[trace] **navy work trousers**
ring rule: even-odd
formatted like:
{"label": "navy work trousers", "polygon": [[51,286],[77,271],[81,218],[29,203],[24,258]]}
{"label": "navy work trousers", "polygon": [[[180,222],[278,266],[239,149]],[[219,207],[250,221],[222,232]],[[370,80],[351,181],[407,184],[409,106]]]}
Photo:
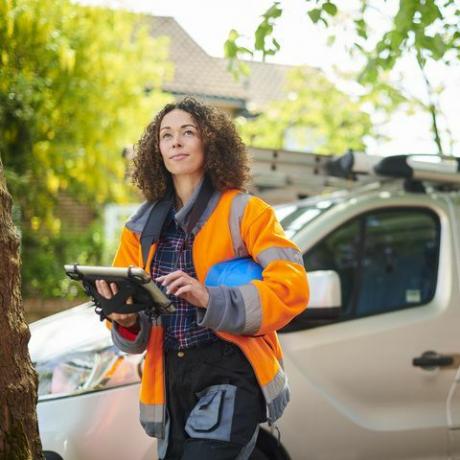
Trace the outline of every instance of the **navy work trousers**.
{"label": "navy work trousers", "polygon": [[255,445],[259,423],[266,421],[266,408],[265,401],[251,366],[239,348],[231,343],[220,340],[208,345],[181,351],[173,350],[166,351],[165,367],[169,426],[168,446],[164,460],[223,460],[248,459]]}

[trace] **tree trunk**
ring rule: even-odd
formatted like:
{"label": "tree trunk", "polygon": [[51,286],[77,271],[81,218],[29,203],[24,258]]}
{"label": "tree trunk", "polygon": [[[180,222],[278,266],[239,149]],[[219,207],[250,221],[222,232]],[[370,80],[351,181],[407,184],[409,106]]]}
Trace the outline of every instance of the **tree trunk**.
{"label": "tree trunk", "polygon": [[14,460],[39,459],[43,458],[36,414],[37,392],[37,376],[32,366],[27,347],[30,335],[29,329],[24,319],[20,286],[19,236],[12,221],[11,211],[12,201],[6,187],[2,164],[0,158],[0,316],[1,320],[0,333],[0,460]]}

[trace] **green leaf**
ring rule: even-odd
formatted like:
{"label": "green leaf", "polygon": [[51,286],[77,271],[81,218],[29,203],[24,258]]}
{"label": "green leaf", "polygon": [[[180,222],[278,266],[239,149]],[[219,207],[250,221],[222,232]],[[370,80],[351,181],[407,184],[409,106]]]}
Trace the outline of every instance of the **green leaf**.
{"label": "green leaf", "polygon": [[317,8],[315,8],[308,11],[308,15],[312,21],[313,23],[317,23],[321,18],[322,10]]}
{"label": "green leaf", "polygon": [[420,3],[420,10],[422,22],[423,26],[426,27],[431,24],[437,19],[442,19],[442,15],[441,12],[433,0],[426,0],[422,3]]}
{"label": "green leaf", "polygon": [[336,36],[334,35],[329,35],[326,42],[328,46],[332,46],[335,42],[336,40]]}
{"label": "green leaf", "polygon": [[233,29],[229,31],[228,40],[229,41],[235,42],[240,36],[239,32],[237,30]]}
{"label": "green leaf", "polygon": [[224,54],[226,58],[236,58],[237,56],[237,50],[238,48],[235,42],[235,40],[229,38],[224,44]]}
{"label": "green leaf", "polygon": [[368,84],[373,84],[377,81],[378,75],[377,63],[375,59],[370,59],[358,78],[358,79],[361,83]]}
{"label": "green leaf", "polygon": [[360,19],[354,20],[355,28],[358,35],[359,36],[362,38],[366,39],[368,38],[367,31],[367,27],[365,22],[361,17]]}
{"label": "green leaf", "polygon": [[255,49],[258,50],[263,51],[265,48],[265,41],[268,36],[271,35],[272,31],[273,31],[273,27],[266,22],[262,22],[258,27],[255,33]]}
{"label": "green leaf", "polygon": [[324,3],[322,7],[322,8],[325,12],[331,16],[335,16],[336,15],[338,10],[336,5],[334,3],[327,1],[329,2]]}
{"label": "green leaf", "polygon": [[282,14],[283,9],[279,6],[280,4],[279,2],[275,2],[263,15],[263,16],[266,20],[279,18]]}
{"label": "green leaf", "polygon": [[390,47],[394,50],[399,50],[403,41],[405,38],[405,34],[404,34],[397,30],[392,30],[394,31],[389,32],[387,36],[389,40]]}
{"label": "green leaf", "polygon": [[413,21],[413,18],[417,10],[416,8],[420,1],[411,1],[413,0],[407,1],[401,0],[399,3],[399,9],[393,21],[395,29],[398,29],[402,31],[407,31],[410,27]]}
{"label": "green leaf", "polygon": [[437,60],[441,59],[444,55],[448,48],[440,34],[436,34],[433,38],[432,45],[433,43],[432,48],[433,57],[436,61]]}

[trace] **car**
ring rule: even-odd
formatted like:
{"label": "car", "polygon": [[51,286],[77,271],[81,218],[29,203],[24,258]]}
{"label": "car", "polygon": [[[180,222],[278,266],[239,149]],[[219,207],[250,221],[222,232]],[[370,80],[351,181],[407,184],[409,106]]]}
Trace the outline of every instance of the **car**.
{"label": "car", "polygon": [[[275,210],[286,232],[301,248],[311,287],[310,307],[279,332],[284,354],[283,360],[291,389],[291,401],[276,427],[262,426],[254,458],[275,460],[370,459],[451,459],[460,456],[460,160],[439,158],[429,161],[411,156],[366,159],[365,168],[358,154],[350,154],[331,165],[330,171],[348,176],[365,172],[370,180],[355,188],[278,206]],[[31,325],[30,353],[39,375],[39,399],[37,408],[42,442],[49,459],[155,459],[155,442],[144,434],[138,422],[138,390],[143,355],[124,355],[113,346],[109,333],[97,320],[90,303],[40,320]]]}

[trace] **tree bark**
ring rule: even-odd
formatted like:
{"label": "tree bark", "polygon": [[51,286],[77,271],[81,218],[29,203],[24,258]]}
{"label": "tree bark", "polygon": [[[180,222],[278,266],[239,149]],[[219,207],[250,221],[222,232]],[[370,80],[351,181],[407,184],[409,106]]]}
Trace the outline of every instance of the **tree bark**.
{"label": "tree bark", "polygon": [[1,320],[0,341],[0,460],[14,460],[39,459],[43,458],[36,413],[37,393],[37,375],[32,365],[27,347],[30,336],[29,329],[24,318],[20,286],[19,236],[13,223],[11,214],[12,200],[7,190],[3,171],[3,167],[0,158],[0,316]]}

